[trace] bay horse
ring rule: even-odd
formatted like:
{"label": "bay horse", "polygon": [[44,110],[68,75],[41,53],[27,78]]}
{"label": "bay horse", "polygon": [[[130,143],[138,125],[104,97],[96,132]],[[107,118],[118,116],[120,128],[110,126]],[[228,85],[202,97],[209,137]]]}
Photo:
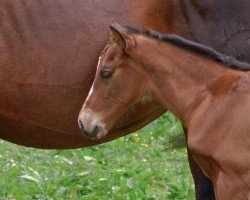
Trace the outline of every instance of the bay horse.
{"label": "bay horse", "polygon": [[238,61],[231,57],[223,55],[212,49],[197,43],[192,42],[176,35],[164,35],[148,29],[142,31],[132,27],[124,27],[113,21],[110,27],[111,33],[109,42],[100,55],[95,77],[93,84],[78,117],[79,126],[82,133],[90,139],[99,139],[105,137],[118,118],[130,109],[138,102],[144,103],[153,99],[175,114],[187,128],[187,144],[193,157],[205,173],[213,182],[217,200],[250,200],[250,126],[248,117],[250,110],[250,71],[250,64]]}
{"label": "bay horse", "polygon": [[[100,51],[104,46],[109,34],[107,28],[112,18],[124,23],[132,23],[151,28],[166,33],[176,33],[186,38],[202,43],[241,60],[250,61],[250,43],[249,39],[250,21],[249,11],[250,5],[249,0],[220,0],[216,1],[206,0],[129,0],[125,1],[119,0],[71,0],[65,1],[61,0],[45,1],[21,0],[1,0],[0,5],[0,116],[0,138],[18,144],[30,147],[49,149],[64,149],[86,147],[95,145],[109,141],[130,133],[142,127],[153,120],[166,111],[158,102],[151,101],[142,105],[136,105],[133,113],[128,113],[119,120],[106,137],[99,140],[90,140],[81,136],[77,126],[76,119],[83,100],[87,95],[92,84],[96,68],[96,60]],[[189,159],[195,182],[197,199],[212,199],[211,183],[203,174],[201,170],[190,154]]]}

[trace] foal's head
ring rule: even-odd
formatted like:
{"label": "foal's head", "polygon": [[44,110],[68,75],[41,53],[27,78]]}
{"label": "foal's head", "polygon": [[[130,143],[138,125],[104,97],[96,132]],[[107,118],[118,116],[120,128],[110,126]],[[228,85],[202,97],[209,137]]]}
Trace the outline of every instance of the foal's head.
{"label": "foal's head", "polygon": [[141,74],[137,71],[135,66],[137,65],[134,59],[129,54],[135,49],[135,45],[132,34],[125,28],[114,22],[110,27],[110,40],[108,44],[104,49],[100,55],[94,82],[81,110],[78,119],[79,126],[82,133],[89,138],[94,139],[99,139],[105,136],[116,121],[121,115],[126,116],[126,112],[130,111],[136,103],[146,99],[146,90],[144,86],[144,80]]}

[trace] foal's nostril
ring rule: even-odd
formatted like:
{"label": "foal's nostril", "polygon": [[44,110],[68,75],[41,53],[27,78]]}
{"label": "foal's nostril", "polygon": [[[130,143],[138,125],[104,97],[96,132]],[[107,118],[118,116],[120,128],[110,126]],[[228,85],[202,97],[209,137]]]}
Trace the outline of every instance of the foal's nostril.
{"label": "foal's nostril", "polygon": [[98,135],[99,127],[97,126],[95,126],[91,134],[94,138],[95,137]]}
{"label": "foal's nostril", "polygon": [[85,130],[84,129],[83,123],[79,120],[78,121],[79,128],[81,133],[84,133]]}

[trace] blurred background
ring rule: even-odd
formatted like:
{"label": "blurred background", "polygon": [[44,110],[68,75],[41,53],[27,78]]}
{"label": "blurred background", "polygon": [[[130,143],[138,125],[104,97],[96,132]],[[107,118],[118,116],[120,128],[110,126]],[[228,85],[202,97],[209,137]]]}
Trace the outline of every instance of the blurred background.
{"label": "blurred background", "polygon": [[194,185],[188,165],[183,132],[180,122],[169,112],[167,112],[155,121],[137,132],[111,142],[93,147],[73,150],[42,150],[24,147],[12,144],[4,141],[0,141],[0,200],[32,200],[36,199],[41,200],[63,200],[67,199],[78,200],[84,199],[93,200],[105,200],[109,199],[120,200],[169,200],[189,200],[194,199]]}

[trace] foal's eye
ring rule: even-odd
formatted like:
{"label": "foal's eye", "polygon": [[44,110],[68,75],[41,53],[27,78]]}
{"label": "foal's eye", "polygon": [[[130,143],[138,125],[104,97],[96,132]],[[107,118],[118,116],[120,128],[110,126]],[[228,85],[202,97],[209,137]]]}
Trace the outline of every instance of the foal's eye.
{"label": "foal's eye", "polygon": [[101,72],[101,77],[104,79],[109,79],[112,75],[113,74],[109,71],[105,71]]}

